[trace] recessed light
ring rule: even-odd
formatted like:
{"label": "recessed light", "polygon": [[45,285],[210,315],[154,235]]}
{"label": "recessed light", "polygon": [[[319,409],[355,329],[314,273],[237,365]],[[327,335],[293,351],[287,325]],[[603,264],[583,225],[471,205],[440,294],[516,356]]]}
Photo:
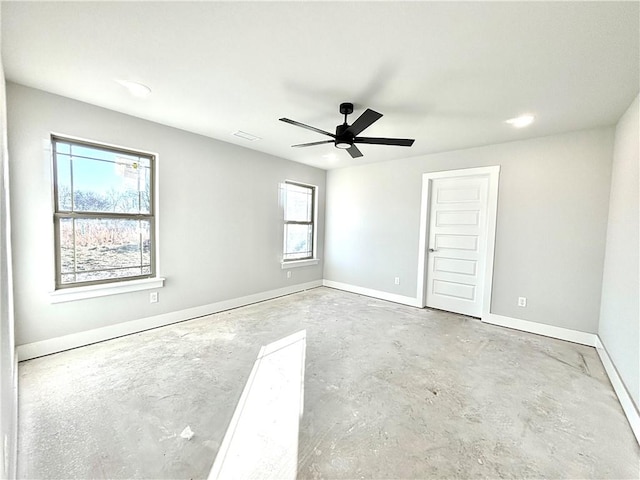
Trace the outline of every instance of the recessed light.
{"label": "recessed light", "polygon": [[237,130],[239,131],[234,132],[233,135],[238,137],[249,141],[254,141],[262,139],[259,137],[243,131]]}
{"label": "recessed light", "polygon": [[530,125],[535,121],[535,116],[529,114],[525,114],[508,120],[505,122],[517,128],[522,128]]}
{"label": "recessed light", "polygon": [[126,88],[132,95],[137,97],[144,98],[151,94],[151,88],[141,83],[127,80],[115,80],[120,84]]}

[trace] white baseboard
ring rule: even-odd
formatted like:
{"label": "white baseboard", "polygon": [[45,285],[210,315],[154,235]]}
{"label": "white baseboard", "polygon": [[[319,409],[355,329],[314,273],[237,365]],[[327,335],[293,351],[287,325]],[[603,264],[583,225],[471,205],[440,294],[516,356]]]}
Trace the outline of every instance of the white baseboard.
{"label": "white baseboard", "polygon": [[[23,345],[17,347],[18,362],[87,345],[134,333],[191,319],[314,288],[324,286],[410,306],[421,308],[416,298],[404,296],[329,280],[319,280],[291,286],[206,305],[118,324]],[[483,322],[580,344],[595,347],[636,438],[640,444],[640,415],[599,337],[595,334],[498,315],[491,313],[482,317]]]}
{"label": "white baseboard", "polygon": [[12,437],[10,441],[9,451],[7,452],[9,459],[5,458],[5,462],[9,462],[8,479],[17,478],[18,452],[18,441],[19,419],[18,415],[19,397],[19,376],[17,350],[13,360],[14,364],[12,388],[13,388],[13,404],[11,407],[11,421],[13,422]]}
{"label": "white baseboard", "polygon": [[323,280],[323,286],[371,297],[415,307],[421,307],[416,298],[376,290],[329,280]]}
{"label": "white baseboard", "polygon": [[488,315],[483,315],[481,320],[485,323],[506,327],[522,331],[589,346],[594,347],[596,346],[597,335],[590,333],[529,321],[489,313]]}
{"label": "white baseboard", "polygon": [[599,336],[596,336],[596,343],[595,347],[624,412],[638,443],[640,444],[640,414],[618,373],[616,368],[608,354]]}
{"label": "white baseboard", "polygon": [[182,310],[126,322],[27,344],[19,345],[17,349],[18,360],[22,361],[79,347],[175,323],[235,308],[322,286],[322,279],[310,282],[294,285],[237,298]]}

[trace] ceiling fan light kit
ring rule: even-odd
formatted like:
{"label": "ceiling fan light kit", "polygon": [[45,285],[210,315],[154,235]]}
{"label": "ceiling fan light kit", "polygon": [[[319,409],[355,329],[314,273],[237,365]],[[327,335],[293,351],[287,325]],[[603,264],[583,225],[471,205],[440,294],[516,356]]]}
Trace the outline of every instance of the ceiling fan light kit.
{"label": "ceiling fan light kit", "polygon": [[402,146],[411,147],[415,139],[384,138],[378,137],[358,137],[359,134],[379,119],[384,115],[367,108],[350,126],[347,122],[347,116],[353,112],[354,108],[352,103],[345,102],[340,104],[339,111],[344,117],[344,123],[337,126],[335,134],[286,118],[281,118],[278,120],[331,137],[334,140],[329,140],[293,145],[294,148],[313,146],[324,144],[333,143],[337,148],[346,150],[352,158],[363,157],[362,152],[357,148],[356,143],[367,144]]}

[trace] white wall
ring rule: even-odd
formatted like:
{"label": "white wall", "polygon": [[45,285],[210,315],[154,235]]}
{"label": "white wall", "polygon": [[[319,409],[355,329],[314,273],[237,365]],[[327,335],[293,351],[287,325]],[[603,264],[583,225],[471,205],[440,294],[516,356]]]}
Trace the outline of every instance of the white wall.
{"label": "white wall", "polygon": [[17,371],[15,353],[11,251],[9,197],[9,185],[7,139],[6,102],[6,95],[4,71],[0,60],[0,478],[11,478],[15,477],[17,437]]}
{"label": "white wall", "polygon": [[638,96],[618,122],[615,132],[611,188],[602,293],[602,300],[598,333],[605,348],[616,367],[636,406],[640,410],[640,263],[639,253],[640,241],[640,190],[639,186],[640,144],[639,98]]}
{"label": "white wall", "polygon": [[[16,340],[19,345],[236,298],[322,279],[323,265],[295,268],[290,280],[280,266],[283,233],[282,210],[279,204],[279,184],[287,178],[319,186],[319,255],[323,258],[325,171],[179,130],[15,84],[9,83],[7,89],[13,230]],[[159,204],[160,274],[168,279],[159,293],[160,303],[150,305],[148,292],[138,292],[52,305],[49,298],[54,272],[50,164],[42,146],[52,132],[159,153]]]}
{"label": "white wall", "polygon": [[[613,128],[601,128],[521,141],[329,171],[327,177],[327,207],[325,279],[403,296],[416,297],[421,190],[421,175],[426,172],[494,165],[501,165],[499,191],[492,313],[596,334],[598,324],[613,142]],[[518,296],[528,297],[527,308],[517,307]],[[401,276],[401,285],[394,285],[394,276]]]}

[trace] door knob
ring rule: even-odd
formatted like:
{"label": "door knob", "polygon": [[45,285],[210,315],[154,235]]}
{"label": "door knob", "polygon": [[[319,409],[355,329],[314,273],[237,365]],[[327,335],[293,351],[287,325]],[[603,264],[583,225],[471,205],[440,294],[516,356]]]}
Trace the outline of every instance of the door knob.
{"label": "door knob", "polygon": [[437,252],[438,250],[433,248],[429,248],[429,252]]}

